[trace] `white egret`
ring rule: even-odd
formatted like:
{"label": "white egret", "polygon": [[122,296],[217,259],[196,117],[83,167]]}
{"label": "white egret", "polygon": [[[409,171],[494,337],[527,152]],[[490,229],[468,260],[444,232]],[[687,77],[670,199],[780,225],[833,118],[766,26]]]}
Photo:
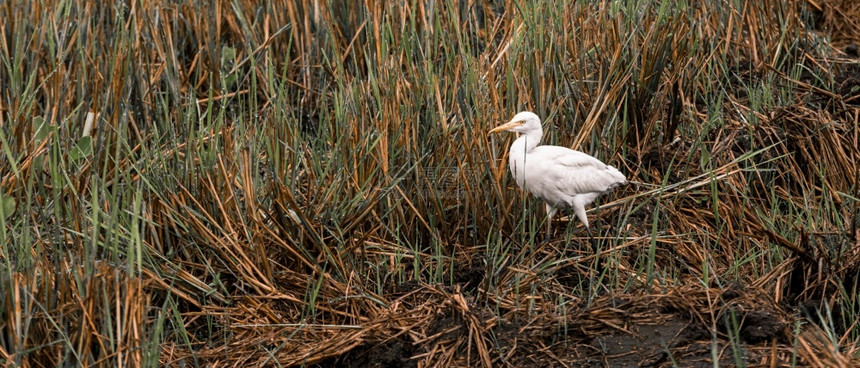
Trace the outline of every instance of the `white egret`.
{"label": "white egret", "polygon": [[590,238],[592,236],[585,210],[585,206],[593,202],[597,196],[627,182],[625,176],[618,170],[585,153],[558,146],[546,145],[538,146],[543,134],[540,118],[532,112],[525,111],[517,114],[507,123],[492,129],[489,133],[504,131],[516,132],[519,136],[510,147],[509,156],[510,170],[518,186],[544,200],[547,213],[547,238],[550,234],[552,217],[559,208],[572,208],[578,219],[585,225]]}

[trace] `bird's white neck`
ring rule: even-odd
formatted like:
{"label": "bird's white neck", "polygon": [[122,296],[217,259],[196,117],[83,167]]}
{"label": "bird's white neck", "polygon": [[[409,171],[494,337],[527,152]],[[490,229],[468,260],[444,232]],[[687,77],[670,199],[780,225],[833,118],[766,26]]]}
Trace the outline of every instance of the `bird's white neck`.
{"label": "bird's white neck", "polygon": [[521,187],[523,187],[525,180],[525,167],[527,154],[535,148],[539,143],[542,137],[542,130],[536,130],[521,134],[510,147],[509,156],[509,161],[510,169],[517,183]]}
{"label": "bird's white neck", "polygon": [[511,146],[510,150],[513,155],[515,149],[521,154],[529,152],[537,146],[542,138],[542,130],[532,130],[525,133],[521,133],[520,135]]}

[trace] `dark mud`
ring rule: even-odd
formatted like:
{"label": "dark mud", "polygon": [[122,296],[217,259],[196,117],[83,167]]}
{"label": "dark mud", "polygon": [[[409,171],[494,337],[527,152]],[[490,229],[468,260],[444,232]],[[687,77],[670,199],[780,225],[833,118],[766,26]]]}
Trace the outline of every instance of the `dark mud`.
{"label": "dark mud", "polygon": [[404,368],[417,367],[417,361],[411,358],[414,354],[414,346],[404,339],[396,338],[395,339],[377,343],[370,343],[362,345],[341,356],[330,358],[312,366],[312,367],[355,368]]}

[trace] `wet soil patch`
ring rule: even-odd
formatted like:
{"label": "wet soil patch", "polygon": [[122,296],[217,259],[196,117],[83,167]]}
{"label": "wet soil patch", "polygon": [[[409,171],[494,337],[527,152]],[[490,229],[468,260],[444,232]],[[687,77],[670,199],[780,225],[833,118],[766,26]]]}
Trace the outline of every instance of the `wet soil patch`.
{"label": "wet soil patch", "polygon": [[682,333],[690,323],[674,317],[659,324],[651,324],[636,325],[629,329],[631,333],[619,331],[603,336],[595,337],[588,345],[578,348],[586,354],[583,363],[591,362],[600,363],[595,366],[634,367],[657,366],[664,362],[668,361],[673,347],[686,343],[685,337]]}
{"label": "wet soil patch", "polygon": [[314,365],[312,367],[353,368],[400,368],[417,367],[417,361],[411,358],[414,354],[414,346],[409,342],[401,338],[396,338],[391,340],[374,343],[369,343],[361,345],[345,354],[337,357],[330,358]]}
{"label": "wet soil patch", "polygon": [[471,259],[460,261],[455,263],[453,274],[454,283],[461,285],[464,290],[469,291],[475,291],[482,281],[486,272],[486,269],[481,259],[475,257]]}

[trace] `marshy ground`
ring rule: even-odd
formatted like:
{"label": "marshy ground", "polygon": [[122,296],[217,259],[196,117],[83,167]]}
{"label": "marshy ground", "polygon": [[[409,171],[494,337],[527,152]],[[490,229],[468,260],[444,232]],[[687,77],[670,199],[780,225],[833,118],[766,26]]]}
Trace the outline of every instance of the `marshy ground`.
{"label": "marshy ground", "polygon": [[[74,0],[6,1],[0,6],[0,365],[34,367],[69,365],[130,366],[229,366],[390,367],[472,366],[557,367],[859,366],[860,182],[860,9],[854,0],[643,1],[262,1],[200,2],[144,0],[104,4]],[[614,190],[588,212],[596,241],[590,245],[584,228],[567,212],[545,241],[542,202],[521,192],[508,174],[506,153],[512,137],[486,134],[520,110],[533,110],[544,119],[544,143],[576,148],[620,169],[634,184]]]}

